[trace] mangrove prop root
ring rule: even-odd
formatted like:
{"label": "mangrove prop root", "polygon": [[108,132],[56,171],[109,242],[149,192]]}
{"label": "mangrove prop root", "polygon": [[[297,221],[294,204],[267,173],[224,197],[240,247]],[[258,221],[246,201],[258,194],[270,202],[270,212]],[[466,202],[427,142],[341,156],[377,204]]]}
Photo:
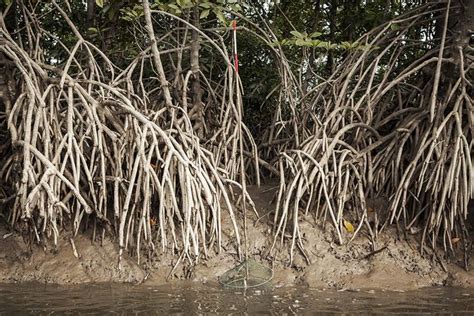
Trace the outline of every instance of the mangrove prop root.
{"label": "mangrove prop root", "polygon": [[[241,254],[239,220],[228,185],[246,179],[242,173],[250,164],[252,170],[259,170],[256,146],[250,134],[245,134],[241,116],[238,78],[232,70],[227,54],[216,44],[223,40],[216,34],[211,37],[198,29],[189,21],[171,15],[172,23],[180,23],[182,27],[164,36],[180,38],[178,47],[166,49],[154,29],[153,18],[167,12],[151,11],[147,1],[143,1],[145,23],[139,26],[146,35],[145,46],[126,66],[118,67],[96,46],[84,38],[68,16],[67,9],[54,1],[45,15],[37,14],[38,6],[31,7],[22,1],[17,1],[25,21],[30,21],[15,36],[9,33],[2,19],[0,26],[0,54],[9,61],[9,70],[14,76],[17,97],[7,106],[5,116],[15,159],[8,159],[1,171],[6,180],[16,187],[16,196],[7,220],[13,225],[27,221],[38,242],[49,235],[57,245],[61,230],[68,227],[76,235],[88,216],[93,216],[101,229],[117,235],[121,258],[125,250],[134,250],[139,261],[144,248],[154,250],[171,251],[191,260],[207,254],[210,248],[220,251],[222,242],[222,220],[227,216],[234,229],[234,242],[237,252]],[[59,14],[75,36],[75,43],[71,48],[56,38],[57,45],[67,57],[59,63],[44,55],[43,40],[52,34],[41,27],[41,21],[49,14]],[[212,42],[223,63],[222,82],[212,82],[199,67],[199,46],[193,45],[192,58],[187,49],[190,42]],[[210,96],[207,100],[193,98],[194,90],[201,89],[204,84]],[[179,66],[186,57],[193,59],[193,68],[187,73]],[[164,59],[174,59],[176,67],[164,67]],[[206,110],[213,119],[212,126],[205,126]],[[244,199],[249,198],[244,184],[240,193]]]}

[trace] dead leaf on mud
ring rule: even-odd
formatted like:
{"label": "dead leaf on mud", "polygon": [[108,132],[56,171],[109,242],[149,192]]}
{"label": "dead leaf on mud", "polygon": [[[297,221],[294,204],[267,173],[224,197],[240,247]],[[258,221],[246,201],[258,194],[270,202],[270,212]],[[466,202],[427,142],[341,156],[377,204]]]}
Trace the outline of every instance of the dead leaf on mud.
{"label": "dead leaf on mud", "polygon": [[355,230],[353,225],[348,221],[344,219],[343,220],[343,224],[346,229],[349,233],[354,233]]}
{"label": "dead leaf on mud", "polygon": [[1,238],[5,239],[13,235],[13,233],[8,233],[2,236],[4,237]]}
{"label": "dead leaf on mud", "polygon": [[453,243],[451,244],[455,244],[459,242],[460,240],[460,238],[458,237],[454,237],[456,238],[452,238],[451,242]]}
{"label": "dead leaf on mud", "polygon": [[416,227],[412,226],[409,230],[410,234],[414,235],[415,234],[419,233],[421,230],[421,228],[420,227]]}

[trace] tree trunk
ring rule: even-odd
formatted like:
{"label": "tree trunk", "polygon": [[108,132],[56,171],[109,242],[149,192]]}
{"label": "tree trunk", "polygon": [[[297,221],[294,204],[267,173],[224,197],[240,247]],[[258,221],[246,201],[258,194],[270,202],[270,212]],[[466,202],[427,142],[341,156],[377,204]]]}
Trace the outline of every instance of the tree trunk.
{"label": "tree trunk", "polygon": [[[338,6],[338,2],[334,0],[331,4],[331,6],[328,19],[329,19],[329,26],[330,32],[329,37],[329,41],[333,43],[336,42],[337,23],[336,18]],[[335,67],[333,50],[328,50],[327,57],[326,70],[328,75],[331,75],[334,71]]]}
{"label": "tree trunk", "polygon": [[[468,51],[470,43],[472,47],[472,44],[474,33],[474,0],[454,0],[453,3],[454,10],[453,17],[450,22],[450,27],[449,31],[453,32],[454,36],[453,44],[448,53],[455,61],[454,65],[451,65],[448,69],[446,77],[450,78],[452,84],[456,78],[459,78],[460,74],[468,68],[468,63],[473,62],[466,56],[473,55]],[[471,110],[467,114],[467,118],[471,126],[474,126],[474,110],[471,106]],[[472,96],[474,92],[472,86],[466,88],[472,91],[467,91],[467,95]],[[474,134],[470,136],[474,139]]]}
{"label": "tree trunk", "polygon": [[[194,123],[193,125],[198,136],[200,137],[204,136],[204,132],[205,128],[204,124],[203,115],[202,90],[200,82],[199,52],[200,50],[200,40],[199,33],[193,29],[192,33],[191,52],[190,61],[191,65],[192,77],[192,100],[193,106],[190,113],[190,116]],[[192,14],[193,18],[192,17],[193,24],[196,28],[200,29],[199,12],[198,7],[194,7]]]}
{"label": "tree trunk", "polygon": [[95,24],[95,0],[87,0],[87,19],[86,24],[88,28],[93,27]]}
{"label": "tree trunk", "polygon": [[472,36],[474,36],[474,0],[456,0],[453,4],[459,6],[458,12],[454,12],[458,18],[454,19],[453,32],[454,30],[455,34],[454,50],[460,48],[464,50],[469,46],[470,41],[472,41]]}

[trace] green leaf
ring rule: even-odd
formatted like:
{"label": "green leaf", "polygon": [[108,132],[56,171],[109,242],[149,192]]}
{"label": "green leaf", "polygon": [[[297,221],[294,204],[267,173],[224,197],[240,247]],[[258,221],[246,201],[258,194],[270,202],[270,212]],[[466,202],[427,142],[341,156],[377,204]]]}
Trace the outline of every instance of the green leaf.
{"label": "green leaf", "polygon": [[4,0],[5,5],[7,6],[11,4],[12,2],[12,0]]}
{"label": "green leaf", "polygon": [[270,47],[277,47],[279,43],[277,42],[279,41],[273,41],[268,44]]}
{"label": "green leaf", "polygon": [[219,10],[215,10],[214,12],[219,20],[225,25],[227,25],[227,21],[223,13]]}
{"label": "green leaf", "polygon": [[291,34],[295,37],[300,38],[298,39],[303,39],[304,37],[305,36],[301,33],[295,30],[293,31],[291,31],[290,34]]}
{"label": "green leaf", "polygon": [[394,23],[390,25],[390,28],[395,31],[400,29],[400,26],[398,24],[394,24]]}
{"label": "green leaf", "polygon": [[96,0],[96,5],[101,8],[104,6],[104,0]]}
{"label": "green leaf", "polygon": [[306,41],[305,41],[302,39],[297,39],[295,42],[296,45],[299,46],[304,46],[306,45]]}
{"label": "green leaf", "polygon": [[211,8],[211,4],[208,2],[202,2],[204,3],[200,3],[199,6],[203,8],[207,9]]}
{"label": "green leaf", "polygon": [[232,10],[232,11],[236,12],[240,12],[242,11],[242,7],[238,4],[231,4],[230,7]]}
{"label": "green leaf", "polygon": [[182,3],[182,8],[192,8],[194,5],[192,1],[190,0],[183,0]]}
{"label": "green leaf", "polygon": [[316,38],[322,35],[322,33],[320,32],[314,32],[309,36],[312,38]]}
{"label": "green leaf", "polygon": [[347,41],[343,41],[342,43],[341,41],[340,47],[346,49],[348,49],[352,47],[352,44],[351,43]]}
{"label": "green leaf", "polygon": [[204,19],[205,18],[209,15],[210,11],[209,9],[205,9],[207,10],[203,10],[200,15],[200,19]]}
{"label": "green leaf", "polygon": [[319,47],[327,49],[329,49],[330,45],[331,45],[330,42],[322,41],[321,41],[318,46]]}

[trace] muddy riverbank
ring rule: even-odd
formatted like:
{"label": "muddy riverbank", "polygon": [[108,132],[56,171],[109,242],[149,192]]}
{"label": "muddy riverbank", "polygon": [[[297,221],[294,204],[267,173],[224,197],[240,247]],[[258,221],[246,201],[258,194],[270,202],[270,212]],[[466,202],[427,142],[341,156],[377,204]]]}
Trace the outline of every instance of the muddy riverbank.
{"label": "muddy riverbank", "polygon": [[[255,215],[248,230],[249,256],[268,266],[273,266],[274,274],[272,284],[276,287],[303,285],[316,288],[407,290],[433,286],[443,286],[474,287],[474,272],[466,272],[461,266],[460,262],[448,262],[444,259],[427,254],[421,257],[418,246],[417,235],[410,235],[398,240],[396,230],[388,229],[378,237],[375,247],[371,247],[368,236],[362,233],[350,243],[341,246],[336,244],[330,228],[323,229],[320,223],[308,218],[300,225],[304,246],[304,256],[301,249],[296,249],[293,263],[289,263],[288,247],[283,247],[281,252],[268,252],[273,241],[268,225],[264,224],[264,215],[272,210],[270,202],[272,194],[270,190],[262,190],[253,197],[261,220]],[[0,224],[0,282],[4,283],[38,281],[43,283],[70,284],[109,282],[141,283],[155,285],[187,279],[200,283],[217,283],[218,277],[237,264],[238,260],[231,224],[223,222],[223,242],[221,254],[209,252],[207,257],[201,257],[197,264],[191,265],[185,262],[176,265],[177,256],[167,253],[152,256],[138,264],[135,256],[124,257],[119,270],[117,242],[108,236],[101,242],[91,242],[90,235],[80,234],[75,237],[72,245],[71,237],[64,233],[58,243],[58,248],[45,245],[28,247],[21,235],[17,232],[10,231],[4,223]]]}

